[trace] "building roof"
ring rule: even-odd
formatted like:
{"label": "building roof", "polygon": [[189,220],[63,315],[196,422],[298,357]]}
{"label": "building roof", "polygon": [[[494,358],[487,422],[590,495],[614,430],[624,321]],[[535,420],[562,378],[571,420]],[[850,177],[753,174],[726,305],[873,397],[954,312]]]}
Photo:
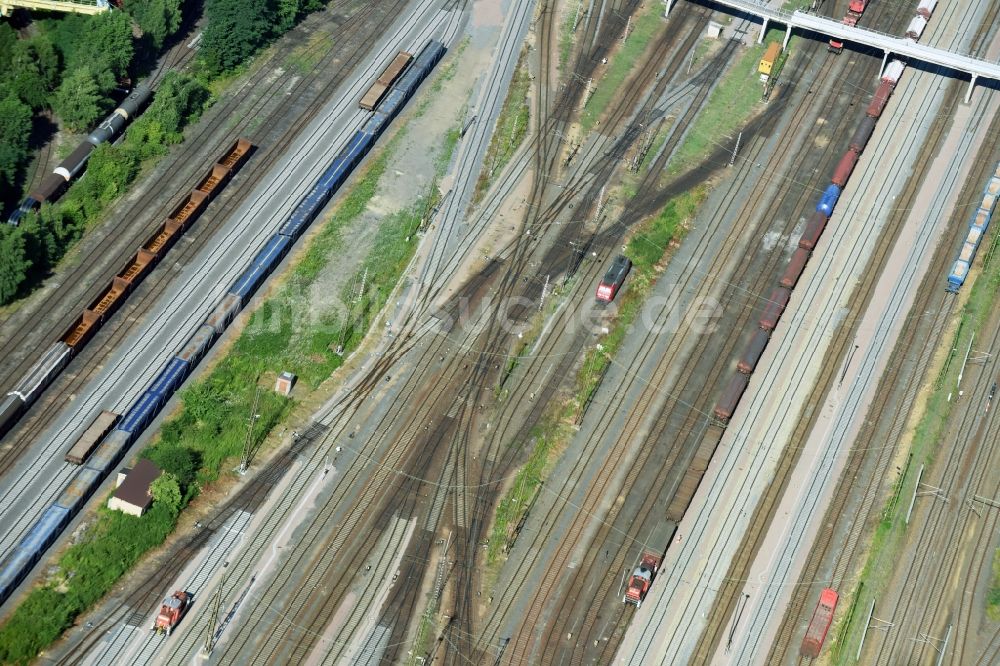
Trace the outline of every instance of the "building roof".
{"label": "building roof", "polygon": [[138,507],[147,508],[153,500],[149,492],[150,484],[161,475],[161,470],[150,460],[144,458],[139,460],[135,466],[128,474],[126,478],[114,492],[114,497]]}

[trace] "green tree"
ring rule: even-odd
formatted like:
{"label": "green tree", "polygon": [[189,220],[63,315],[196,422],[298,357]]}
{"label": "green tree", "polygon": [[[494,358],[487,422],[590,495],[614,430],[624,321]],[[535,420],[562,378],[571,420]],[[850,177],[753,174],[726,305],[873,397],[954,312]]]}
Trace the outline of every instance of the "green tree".
{"label": "green tree", "polygon": [[92,125],[102,114],[102,95],[96,78],[90,69],[81,68],[72,71],[63,81],[52,98],[52,108],[70,130],[80,132],[84,131]]}
{"label": "green tree", "polygon": [[274,17],[274,11],[269,0],[207,0],[204,13],[207,19],[202,41],[202,55],[210,71],[217,73],[230,70],[242,63],[264,44],[270,33]]}
{"label": "green tree", "polygon": [[149,36],[155,49],[161,48],[166,38],[174,33],[181,24],[182,17],[180,5],[180,0],[127,0],[124,6],[125,10],[133,17],[145,35]]}
{"label": "green tree", "polygon": [[163,506],[167,507],[172,515],[178,515],[181,504],[181,493],[177,478],[171,472],[165,472],[156,479],[150,484],[150,492],[155,503],[162,503]]}
{"label": "green tree", "polygon": [[[67,72],[85,67],[95,73],[97,80],[104,85],[103,93],[114,86],[116,80],[124,76],[133,57],[134,49],[130,16],[121,12],[113,11],[87,17],[85,34],[76,36],[76,45],[67,56],[66,63]],[[110,72],[110,77],[105,76],[105,72]],[[110,78],[110,86],[105,82]]]}
{"label": "green tree", "polygon": [[24,238],[19,229],[4,224],[0,226],[0,304],[6,304],[12,301],[26,277],[30,263],[26,256]]}
{"label": "green tree", "polygon": [[32,110],[9,92],[0,101],[0,184],[4,184],[8,187],[13,187],[19,172],[28,153],[28,144],[31,127]]}
{"label": "green tree", "polygon": [[95,148],[87,163],[87,177],[82,183],[89,197],[103,204],[107,204],[123,194],[139,171],[139,158],[135,151],[126,145],[110,145],[106,143]]}
{"label": "green tree", "polygon": [[34,109],[44,108],[48,103],[48,97],[58,79],[58,57],[52,45],[44,37],[31,40],[20,40],[10,48],[6,60],[8,64],[0,73],[0,81],[20,99]]}
{"label": "green tree", "polygon": [[145,449],[141,455],[149,459],[161,469],[175,476],[183,492],[195,479],[200,462],[200,454],[186,447],[169,443],[161,442],[156,445]]}

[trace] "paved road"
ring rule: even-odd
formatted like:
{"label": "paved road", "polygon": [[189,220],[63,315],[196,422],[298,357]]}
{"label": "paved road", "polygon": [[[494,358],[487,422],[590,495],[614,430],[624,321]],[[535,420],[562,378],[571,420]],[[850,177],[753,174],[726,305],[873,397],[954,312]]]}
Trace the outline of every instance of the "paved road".
{"label": "paved road", "polygon": [[[764,371],[754,375],[749,393],[726,434],[692,506],[678,530],[683,539],[668,551],[664,570],[670,573],[655,585],[650,598],[636,616],[617,658],[620,663],[685,663],[696,644],[721,583],[763,490],[772,478],[793,427],[803,402],[820,369],[814,358],[821,357],[839,327],[855,282],[865,269],[887,212],[904,185],[907,166],[918,148],[930,114],[939,106],[943,86],[931,76],[909,76],[898,89],[884,118],[897,118],[892,125],[882,122],[843,197],[825,237],[793,297],[790,308],[762,360]],[[862,349],[853,363],[860,364],[868,350]],[[846,392],[837,404],[849,402]],[[826,459],[826,472],[834,460]]]}

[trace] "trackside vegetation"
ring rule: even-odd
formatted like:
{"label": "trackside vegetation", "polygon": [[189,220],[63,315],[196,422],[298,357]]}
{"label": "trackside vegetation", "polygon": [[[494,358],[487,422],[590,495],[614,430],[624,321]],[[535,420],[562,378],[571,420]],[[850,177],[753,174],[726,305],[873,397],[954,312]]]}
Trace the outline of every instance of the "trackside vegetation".
{"label": "trackside vegetation", "polygon": [[523,50],[516,68],[494,132],[483,163],[483,169],[477,181],[474,197],[474,201],[480,201],[496,178],[511,159],[528,133],[530,120],[530,111],[528,96],[531,79],[526,60],[527,51]]}
{"label": "trackside vegetation", "polygon": [[659,214],[640,223],[631,234],[624,253],[634,262],[628,288],[616,298],[617,310],[614,322],[597,344],[585,353],[583,362],[575,377],[573,395],[567,400],[554,403],[531,433],[529,445],[531,452],[526,463],[516,474],[507,493],[499,501],[487,551],[487,562],[494,565],[513,543],[522,521],[533,503],[543,481],[551,471],[558,456],[574,433],[600,383],[663,268],[662,260],[680,241],[686,232],[686,225],[708,193],[707,187],[702,186],[681,195],[666,204]]}
{"label": "trackside vegetation", "polygon": [[[1000,261],[995,255],[998,241],[994,239],[993,248],[988,252],[981,271],[973,270],[974,282],[967,280],[962,295],[968,298],[959,316],[950,353],[936,369],[932,368],[928,374],[936,372],[925,403],[916,407],[920,415],[908,444],[904,443],[904,449],[909,451],[909,461],[902,474],[893,484],[874,533],[867,557],[856,586],[842,592],[863,598],[862,608],[874,598],[881,598],[890,582],[894,570],[907,545],[905,517],[908,498],[912,495],[921,463],[931,466],[937,456],[939,443],[947,441],[943,436],[954,402],[948,399],[955,386],[962,361],[957,350],[967,348],[975,331],[985,326],[995,310],[995,300],[1000,290]],[[834,664],[854,664],[854,648],[846,648],[859,645],[864,620],[854,617],[835,627],[837,649]],[[1000,567],[995,559],[993,580],[987,595],[985,612],[992,620],[1000,619],[1000,577],[996,573]]]}
{"label": "trackside vegetation", "polygon": [[[65,157],[114,106],[134,80],[145,78],[182,23],[182,0],[124,0],[124,10],[95,15],[32,13],[20,9],[12,21],[21,28],[14,30],[8,20],[0,23],[0,138],[0,206],[6,216],[26,194],[45,160],[31,168],[32,151],[49,142],[56,157]],[[326,7],[323,0],[207,0],[204,5],[205,27],[195,74],[168,74],[156,92],[152,106],[126,133],[125,145],[98,147],[89,160],[86,178],[72,185],[56,206],[44,208],[19,229],[0,225],[0,306],[6,305],[34,290],[89,227],[102,218],[109,204],[123,195],[134,180],[172,145],[182,141],[181,129],[200,115],[215,81],[224,80],[266,45],[285,33],[309,13]],[[151,111],[157,116],[153,122],[142,122]]]}
{"label": "trackside vegetation", "polygon": [[201,81],[188,74],[171,73],[166,75],[154,100],[144,114],[133,123],[122,141],[115,145],[103,144],[95,149],[88,162],[87,177],[76,183],[55,204],[45,204],[39,210],[28,215],[18,227],[0,224],[0,304],[5,304],[25,294],[42,282],[85,231],[101,219],[110,205],[125,193],[129,185],[156,159],[165,154],[170,146],[182,142],[182,128],[198,119],[211,100],[207,89]]}
{"label": "trackside vegetation", "polygon": [[[180,512],[212,483],[232,473],[249,435],[252,449],[258,451],[271,431],[290,414],[296,403],[270,390],[277,371],[288,370],[299,376],[298,397],[305,399],[343,363],[345,357],[360,344],[413,256],[417,243],[417,232],[439,197],[438,183],[457,143],[459,128],[448,131],[434,160],[437,177],[413,205],[383,219],[361,270],[339,295],[346,308],[331,307],[329,312],[310,313],[309,295],[337,252],[344,249],[346,228],[368,208],[394,152],[405,134],[405,126],[362,168],[335,209],[312,238],[283,283],[254,310],[241,334],[207,375],[180,392],[181,406],[161,427],[159,438],[140,452],[167,473],[154,483],[152,509],[139,519],[102,508],[53,567],[44,583],[32,590],[0,629],[0,663],[27,663],[71,625],[77,616],[102,598],[144,554],[162,543],[175,527]],[[256,419],[250,417],[256,399]]]}
{"label": "trackside vegetation", "polygon": [[[616,298],[617,313],[607,332],[594,347],[585,352],[582,364],[574,380],[572,395],[549,408],[533,431],[525,446],[530,450],[527,461],[511,482],[509,489],[499,501],[487,549],[487,562],[496,576],[496,567],[515,539],[522,523],[541,486],[576,431],[575,424],[579,423],[648,295],[652,290],[670,252],[682,239],[687,230],[687,222],[692,219],[709,193],[710,185],[703,184],[671,199],[654,217],[648,218],[629,232],[625,254],[633,261],[633,270],[628,279],[628,288]],[[693,166],[693,160],[706,154],[707,136],[739,127],[755,114],[761,93],[754,76],[748,78],[746,69],[751,62],[755,68],[764,47],[747,49],[722,76],[688,134],[670,159],[660,183],[667,182],[676,174]],[[635,16],[631,33],[581,114],[581,126],[586,130],[594,127],[602,111],[645,49],[660,25],[658,13],[646,11]],[[627,199],[635,196],[637,185],[635,177],[627,177],[618,190]],[[668,124],[652,143],[658,150],[666,139]],[[642,171],[646,172],[652,163],[651,150],[642,162]],[[726,121],[720,127],[719,118],[724,116]],[[624,60],[628,66],[615,64]]]}

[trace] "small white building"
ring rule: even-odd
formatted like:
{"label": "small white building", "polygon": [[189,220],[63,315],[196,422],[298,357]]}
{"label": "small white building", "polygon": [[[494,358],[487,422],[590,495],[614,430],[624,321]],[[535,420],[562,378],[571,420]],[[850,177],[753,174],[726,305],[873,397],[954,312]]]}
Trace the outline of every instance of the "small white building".
{"label": "small white building", "polygon": [[289,396],[295,383],[297,378],[296,375],[286,371],[281,373],[276,380],[275,391],[280,394],[285,396]]}
{"label": "small white building", "polygon": [[153,481],[161,475],[161,470],[150,460],[143,458],[130,470],[125,469],[119,472],[117,480],[117,487],[113,495],[108,501],[108,508],[139,517],[147,510],[152,503],[152,496],[150,492],[150,487]]}

